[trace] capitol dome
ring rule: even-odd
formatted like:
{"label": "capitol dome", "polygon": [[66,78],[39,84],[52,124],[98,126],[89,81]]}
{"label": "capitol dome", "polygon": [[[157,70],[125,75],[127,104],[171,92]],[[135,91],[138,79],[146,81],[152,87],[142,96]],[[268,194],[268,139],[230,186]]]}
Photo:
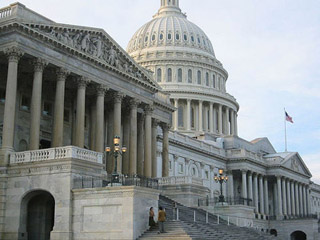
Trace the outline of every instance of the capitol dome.
{"label": "capitol dome", "polygon": [[161,6],[157,13],[154,15],[152,20],[142,26],[132,37],[127,47],[127,51],[140,65],[153,72],[155,81],[161,86],[164,92],[170,94],[171,103],[178,109],[173,115],[172,120],[172,130],[181,132],[196,137],[206,134],[210,134],[217,137],[224,135],[237,135],[237,114],[239,106],[234,97],[227,93],[226,88],[226,83],[228,78],[228,74],[221,63],[216,57],[210,40],[203,30],[193,23],[188,20],[186,14],[182,13],[179,4],[179,0],[161,0]]}

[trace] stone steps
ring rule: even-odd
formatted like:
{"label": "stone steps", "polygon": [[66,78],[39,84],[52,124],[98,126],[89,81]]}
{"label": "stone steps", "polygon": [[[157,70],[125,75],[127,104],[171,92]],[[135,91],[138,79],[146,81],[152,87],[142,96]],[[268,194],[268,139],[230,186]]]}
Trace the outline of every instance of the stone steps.
{"label": "stone steps", "polygon": [[[206,213],[204,210],[196,208],[189,208],[166,197],[160,195],[159,206],[166,208],[167,218],[167,222],[165,222],[165,229],[166,233],[158,234],[158,227],[147,231],[138,239],[162,239],[166,240],[174,239],[213,240],[219,239],[220,240],[237,240],[241,239],[250,240],[265,240],[274,239],[274,237],[251,228],[245,228],[232,225],[227,225],[226,221],[220,220],[218,225],[217,222],[217,216],[208,213],[208,223],[206,223]],[[175,221],[176,217],[173,211],[174,206],[179,207],[179,221]],[[194,222],[194,210],[196,213],[196,222]]]}

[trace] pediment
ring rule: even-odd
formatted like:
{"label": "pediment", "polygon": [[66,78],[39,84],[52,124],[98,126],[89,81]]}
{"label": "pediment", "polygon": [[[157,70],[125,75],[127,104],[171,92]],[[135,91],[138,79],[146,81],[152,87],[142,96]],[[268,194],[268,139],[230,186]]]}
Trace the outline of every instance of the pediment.
{"label": "pediment", "polygon": [[48,23],[22,23],[27,29],[29,33],[31,29],[36,32],[35,37],[42,35],[41,40],[45,40],[57,47],[61,47],[64,51],[68,50],[73,54],[83,56],[86,60],[91,60],[100,65],[105,67],[109,70],[113,70],[119,74],[128,76],[130,79],[134,79],[136,83],[153,90],[155,92],[161,88],[153,79],[152,75],[145,69],[139,65],[102,29],[77,26],[53,23],[52,24]]}
{"label": "pediment", "polygon": [[298,153],[291,153],[282,161],[282,165],[285,167],[290,169],[296,172],[300,172],[299,173],[311,176],[312,175],[307,167]]}

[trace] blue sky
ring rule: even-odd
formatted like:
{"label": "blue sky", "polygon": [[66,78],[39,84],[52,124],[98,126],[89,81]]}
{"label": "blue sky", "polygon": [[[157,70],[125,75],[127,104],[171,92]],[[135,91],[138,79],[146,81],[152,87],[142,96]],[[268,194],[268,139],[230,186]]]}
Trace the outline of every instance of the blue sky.
{"label": "blue sky", "polygon": [[[288,151],[298,151],[314,176],[313,181],[320,183],[320,53],[320,1],[316,0],[226,0],[222,1],[214,0],[180,0],[180,6],[183,12],[187,13],[188,19],[203,29],[211,40],[217,57],[223,64],[229,75],[227,86],[227,91],[235,96],[240,105],[239,118],[239,135],[247,140],[251,140],[258,137],[268,137],[278,152],[284,151],[284,106],[293,119],[295,124],[287,123]],[[152,18],[160,6],[160,0],[70,0],[66,1],[58,0],[20,0],[23,4],[37,12],[57,22],[104,28],[124,49],[131,37],[137,29]],[[1,0],[1,6],[6,6],[15,1]]]}

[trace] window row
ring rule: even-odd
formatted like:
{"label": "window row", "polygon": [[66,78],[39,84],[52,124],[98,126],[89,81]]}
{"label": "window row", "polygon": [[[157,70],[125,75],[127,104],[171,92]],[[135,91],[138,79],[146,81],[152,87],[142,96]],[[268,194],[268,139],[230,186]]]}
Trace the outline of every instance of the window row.
{"label": "window row", "polygon": [[[173,72],[171,68],[168,68],[167,71],[167,75],[166,82],[172,82],[173,80]],[[180,67],[177,71],[177,82],[183,82],[183,72],[181,68]],[[191,69],[189,69],[188,72],[186,79],[186,82],[191,83],[193,83],[193,73]],[[216,84],[216,77],[213,73],[211,78],[212,82],[211,86],[216,89],[216,86],[220,86],[220,79],[218,79],[218,84]],[[203,83],[202,74],[200,70],[198,70],[197,73],[197,84],[202,85]],[[161,68],[158,68],[157,71],[157,77],[156,75],[157,82],[162,82],[162,72],[163,72]],[[208,72],[206,72],[205,77],[205,84],[206,86],[210,86],[210,77]]]}
{"label": "window row", "polygon": [[[172,32],[168,32],[166,36],[167,40],[173,40],[174,37],[175,39],[175,40],[179,41],[182,39],[186,42],[190,41],[189,40],[189,38],[188,34],[184,33],[182,37],[181,34],[177,32],[174,35]],[[190,37],[191,42],[201,44],[201,43],[205,46],[207,46],[207,42],[204,37],[202,37],[202,41],[200,36],[194,37],[192,34]],[[159,40],[162,41],[163,41],[165,37],[164,33],[160,33],[159,36]],[[144,43],[148,42],[149,38],[149,34],[144,37]],[[156,34],[152,34],[151,39],[153,41],[157,40],[156,39]],[[137,40],[135,40],[134,44],[138,43],[137,42]],[[140,38],[139,43],[141,43],[141,39]]]}

